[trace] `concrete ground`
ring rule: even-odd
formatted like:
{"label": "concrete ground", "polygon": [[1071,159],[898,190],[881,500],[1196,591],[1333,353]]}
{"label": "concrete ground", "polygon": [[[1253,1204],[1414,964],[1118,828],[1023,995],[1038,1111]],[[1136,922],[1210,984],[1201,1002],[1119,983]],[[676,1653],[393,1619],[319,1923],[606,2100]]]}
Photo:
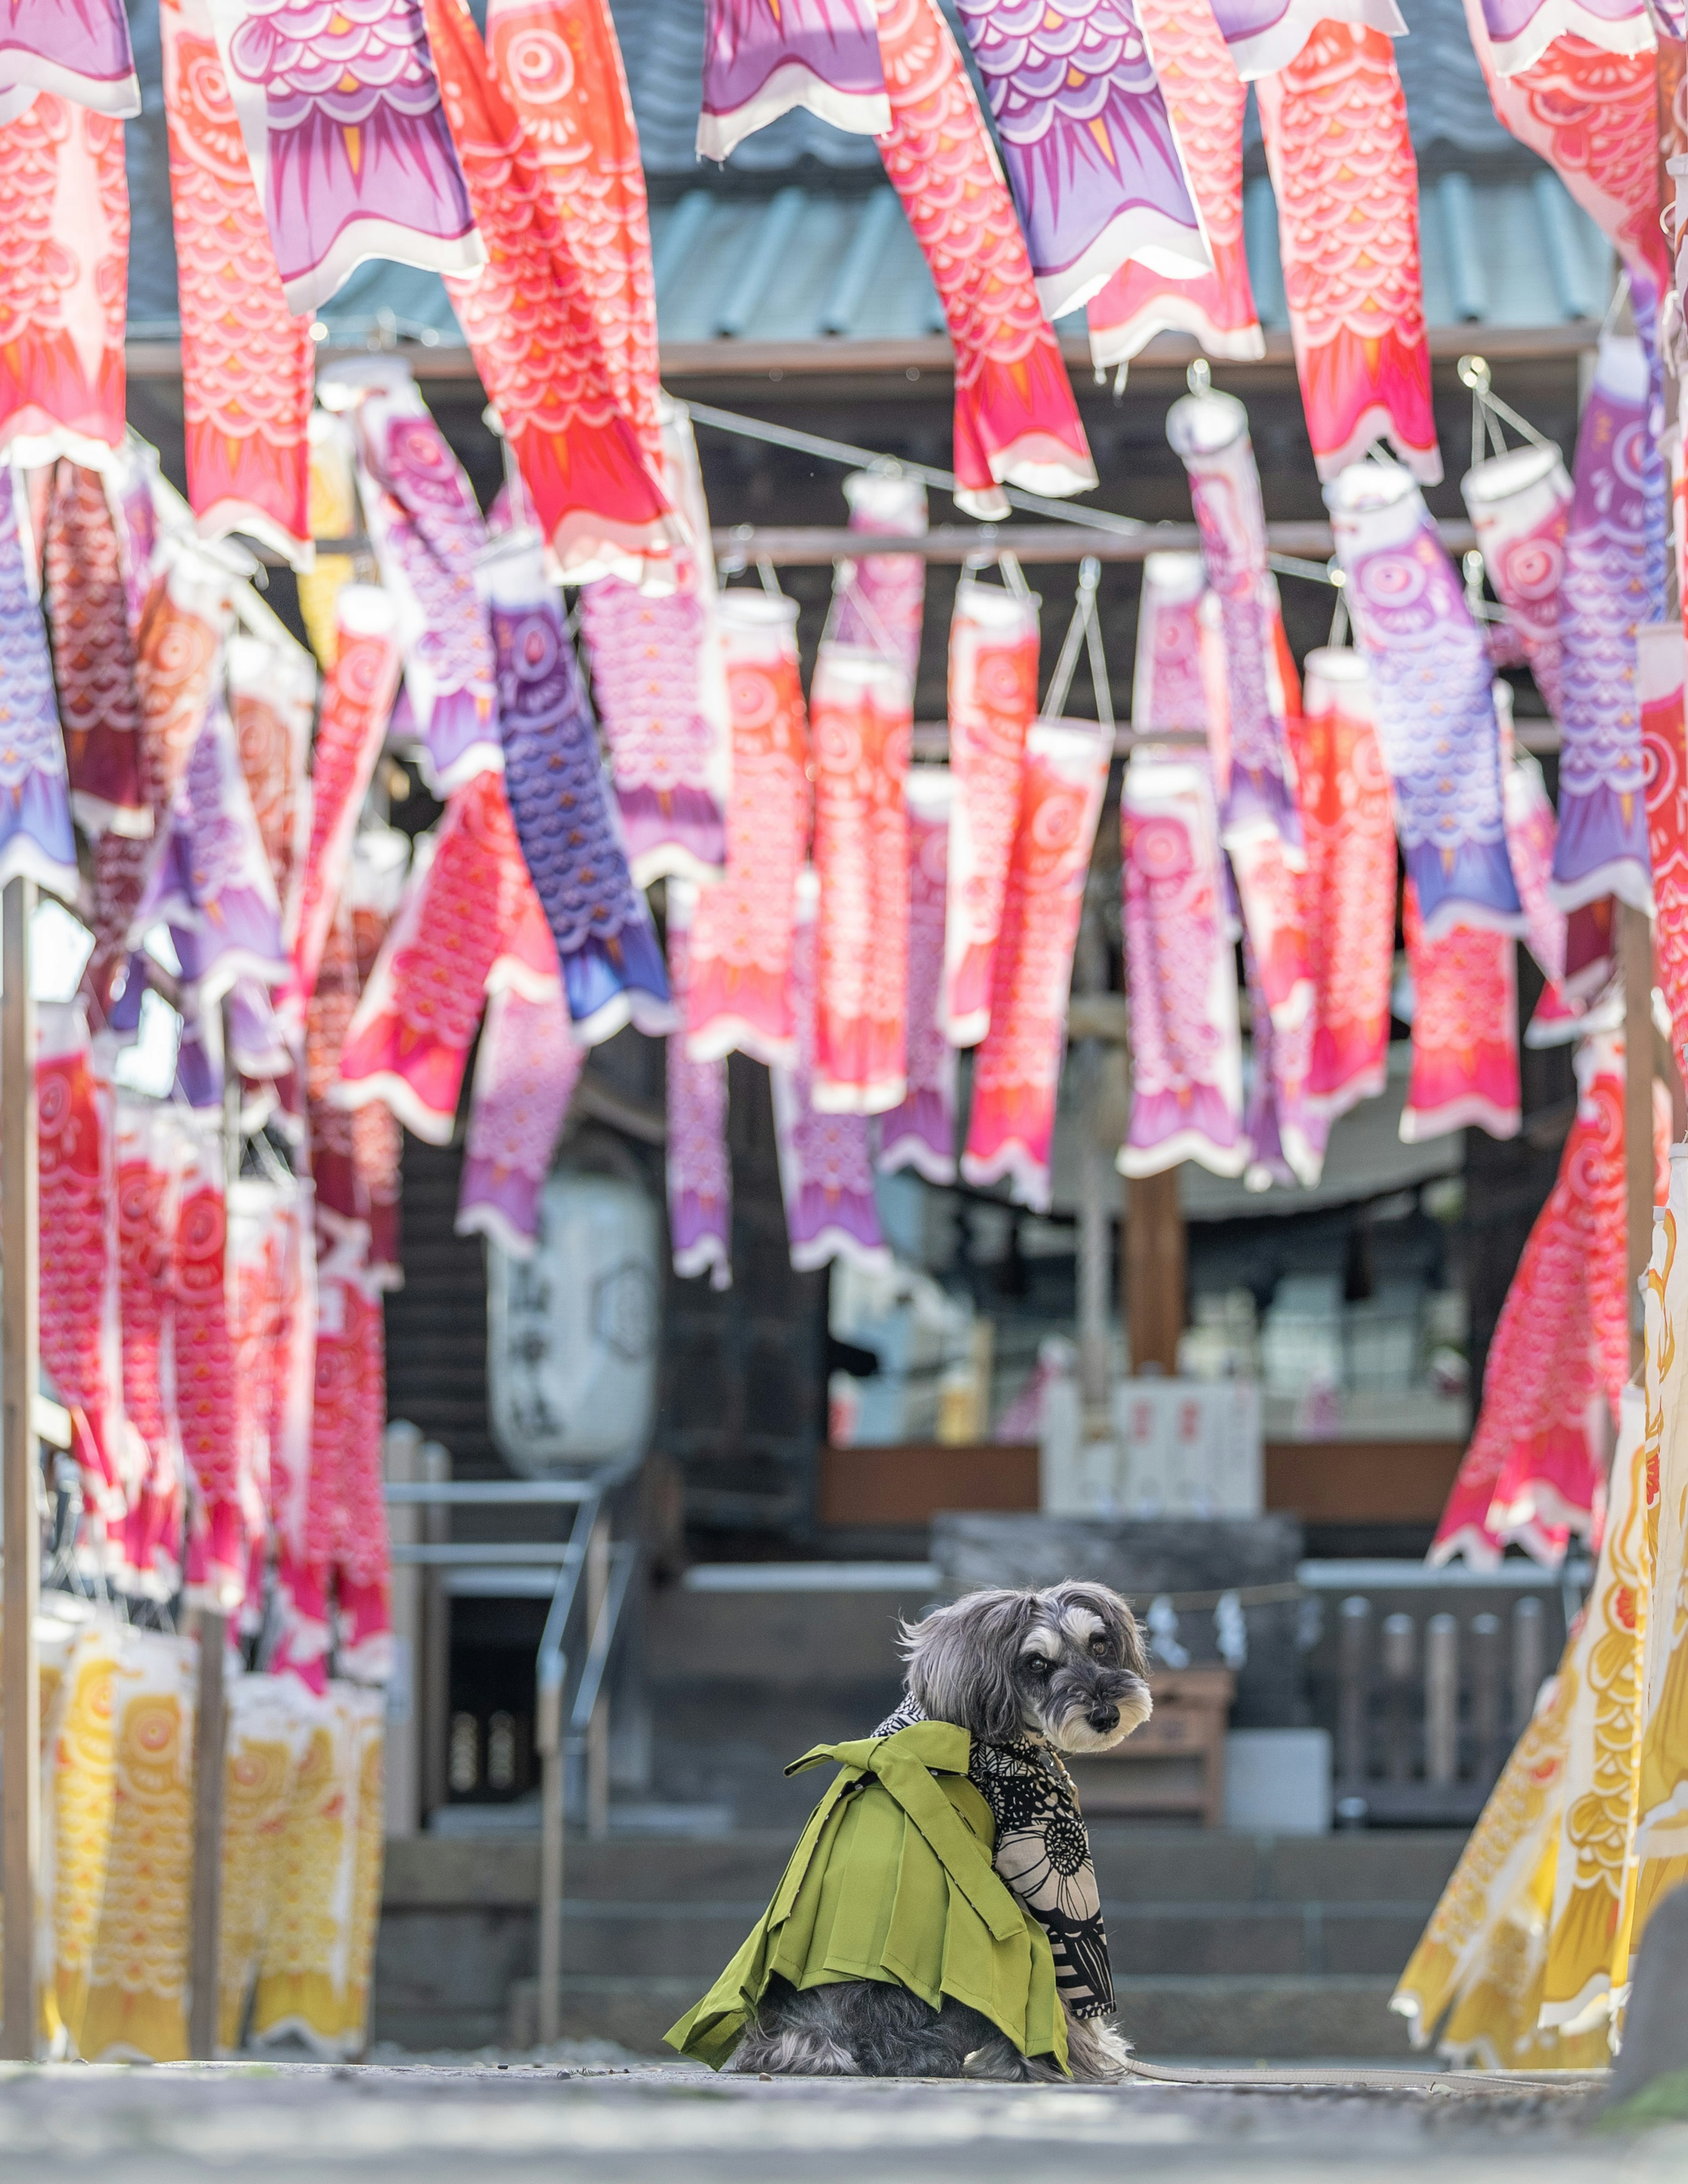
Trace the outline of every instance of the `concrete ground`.
{"label": "concrete ground", "polygon": [[1138,2184],[1229,2184],[1240,2178],[1491,2184],[1677,2184],[1688,2172],[1688,2126],[1618,2137],[1598,2130],[1596,2084],[1335,2067],[1264,2071],[1161,2067],[1117,2088],[1011,2088],[907,2081],[736,2081],[675,2066],[550,2060],[508,2064],[468,2059],[340,2066],[237,2064],[137,2069],[16,2065],[0,2073],[0,2182],[192,2184],[212,2177],[264,2184],[427,2184],[436,2180],[595,2180],[628,2184],[671,2177],[699,2184],[861,2184],[866,2179],[943,2184],[1117,2177]]}

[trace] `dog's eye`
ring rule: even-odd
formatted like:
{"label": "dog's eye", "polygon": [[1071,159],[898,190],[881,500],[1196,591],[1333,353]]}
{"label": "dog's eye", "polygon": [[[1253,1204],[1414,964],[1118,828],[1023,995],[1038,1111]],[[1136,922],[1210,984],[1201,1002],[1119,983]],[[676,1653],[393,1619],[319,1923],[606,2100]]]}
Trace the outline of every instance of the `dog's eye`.
{"label": "dog's eye", "polygon": [[1103,1635],[1098,1635],[1090,1641],[1090,1652],[1097,1658],[1106,1658],[1109,1650],[1107,1639]]}
{"label": "dog's eye", "polygon": [[1030,1672],[1035,1675],[1047,1675],[1051,1670],[1053,1664],[1047,1657],[1037,1654],[1028,1657],[1028,1663]]}

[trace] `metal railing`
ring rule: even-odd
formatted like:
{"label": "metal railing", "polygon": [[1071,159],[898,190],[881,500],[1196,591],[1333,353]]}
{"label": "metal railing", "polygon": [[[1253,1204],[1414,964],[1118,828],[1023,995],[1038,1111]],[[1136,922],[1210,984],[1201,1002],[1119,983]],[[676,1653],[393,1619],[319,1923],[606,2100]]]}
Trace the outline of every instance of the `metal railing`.
{"label": "metal railing", "polygon": [[[483,1597],[531,1596],[548,1583],[550,1601],[536,1660],[535,1745],[540,1763],[540,1893],[538,1910],[538,2036],[543,2045],[556,2040],[559,2028],[565,1819],[582,1821],[594,1837],[607,1831],[609,1791],[609,1706],[606,1685],[637,1562],[636,1546],[612,1540],[604,1503],[613,1478],[590,1474],[577,1480],[516,1481],[394,1480],[385,1488],[390,1507],[504,1508],[573,1507],[574,1518],[566,1541],[402,1541],[393,1546],[394,1565],[438,1569],[450,1590]],[[579,1663],[570,1695],[571,1660]]]}

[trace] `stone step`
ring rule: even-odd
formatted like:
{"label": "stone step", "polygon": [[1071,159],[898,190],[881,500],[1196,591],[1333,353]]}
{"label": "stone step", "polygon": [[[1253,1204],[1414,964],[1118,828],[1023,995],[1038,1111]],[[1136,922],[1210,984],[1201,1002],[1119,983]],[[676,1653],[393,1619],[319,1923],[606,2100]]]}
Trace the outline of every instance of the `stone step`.
{"label": "stone step", "polygon": [[[1306,1982],[1359,1981],[1358,1993],[1386,1992],[1415,1945],[1457,1856],[1461,1838],[1446,1832],[1300,1838],[1253,1837],[1108,1825],[1092,1833],[1117,1981],[1142,1995],[1162,2053],[1384,2053],[1375,2044],[1352,2050],[1326,2029],[1313,2036],[1261,2031],[1262,2005],[1250,2001],[1234,2033],[1198,2048],[1189,2012],[1208,2007],[1203,1981],[1251,1997],[1281,1981],[1295,1994]],[[791,1850],[789,1834],[771,1830],[705,1841],[567,1842],[563,1934],[565,1970],[582,2014],[593,1995],[616,2011],[660,2011],[651,1995],[679,1996],[665,2024],[709,1984],[735,1952],[772,1896]],[[511,1991],[535,1971],[538,1858],[536,1837],[424,1838],[390,1844],[376,1971],[377,2024],[382,2036],[415,2045],[476,2044],[504,2038]],[[1259,2042],[1302,2038],[1294,2051]],[[637,2046],[605,2024],[599,2033]]]}
{"label": "stone step", "polygon": [[[1104,1822],[1091,1827],[1090,1836],[1101,1894],[1111,1903],[1226,1905],[1241,1907],[1434,1903],[1451,1874],[1465,1838],[1455,1830],[1401,1830],[1303,1837],[1238,1835]],[[565,1892],[572,1899],[611,1904],[766,1903],[777,1883],[795,1840],[792,1830],[771,1829],[708,1838],[623,1838],[596,1842],[568,1837]],[[487,1836],[423,1836],[388,1843],[384,1898],[387,1912],[450,1907],[532,1905],[538,1894],[538,1834]]]}
{"label": "stone step", "polygon": [[[1141,2058],[1224,2058],[1246,2062],[1314,2059],[1411,2060],[1404,2021],[1387,2010],[1393,1980],[1365,1975],[1258,1976],[1178,1975],[1128,1978],[1118,1984],[1119,2020]],[[638,2055],[660,2053],[662,2033],[698,1998],[695,1984],[670,1976],[603,1975],[565,1978],[560,1999],[563,2036],[611,2038]],[[485,2034],[487,2040],[506,2037],[517,2048],[533,2044],[537,1999],[535,1982],[527,1978],[512,1989],[508,2022]],[[420,2047],[435,2044],[421,2017],[412,2014],[409,2035],[398,2030],[400,2016],[385,2017],[378,1999],[376,2034]]]}

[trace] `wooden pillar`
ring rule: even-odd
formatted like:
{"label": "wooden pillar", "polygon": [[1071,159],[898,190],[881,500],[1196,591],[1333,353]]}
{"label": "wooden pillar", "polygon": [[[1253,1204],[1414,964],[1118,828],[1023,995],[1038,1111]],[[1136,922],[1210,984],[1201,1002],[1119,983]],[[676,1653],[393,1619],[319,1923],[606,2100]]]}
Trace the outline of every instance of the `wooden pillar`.
{"label": "wooden pillar", "polygon": [[29,989],[29,929],[36,902],[35,881],[17,878],[3,889],[3,998],[0,998],[0,1264],[3,1268],[3,1296],[0,1298],[0,1402],[3,1406],[3,1575],[0,1581],[0,1678],[4,1681],[3,1730],[0,1732],[0,1862],[4,1897],[3,2015],[0,2047],[7,2060],[30,2060],[35,2053],[38,2008],[36,1906],[40,1848],[39,1691],[35,1628],[39,1582],[38,1451],[33,1416],[39,1350],[39,1184],[33,1005]]}
{"label": "wooden pillar", "polygon": [[1178,1339],[1185,1326],[1186,1234],[1178,1198],[1177,1167],[1149,1177],[1128,1178],[1126,1182],[1123,1286],[1132,1373],[1141,1376],[1146,1368],[1155,1368],[1169,1375],[1176,1372]]}
{"label": "wooden pillar", "polygon": [[[391,1609],[395,1658],[386,1731],[385,1768],[385,1830],[387,1839],[415,1837],[421,1827],[419,1665],[422,1651],[422,1570],[413,1563],[394,1563],[390,1579]],[[415,1483],[421,1476],[422,1441],[419,1429],[407,1420],[390,1423],[384,1436],[385,1476],[393,1484]],[[415,1504],[398,1504],[389,1511],[389,1530],[393,1546],[415,1546],[421,1540],[422,1512]]]}
{"label": "wooden pillar", "polygon": [[1632,1370],[1641,1367],[1643,1349],[1643,1312],[1640,1287],[1651,1256],[1655,1182],[1652,1113],[1654,1036],[1652,1016],[1653,959],[1651,919],[1646,912],[1619,903],[1619,948],[1624,981],[1626,1068],[1624,1106],[1626,1166],[1627,1268],[1626,1305]]}
{"label": "wooden pillar", "polygon": [[203,1609],[198,1615],[199,1656],[194,1741],[194,1807],[190,2001],[188,2043],[192,2060],[214,2060],[217,2047],[220,1992],[220,1892],[226,1741],[225,1667],[226,1616]]}

